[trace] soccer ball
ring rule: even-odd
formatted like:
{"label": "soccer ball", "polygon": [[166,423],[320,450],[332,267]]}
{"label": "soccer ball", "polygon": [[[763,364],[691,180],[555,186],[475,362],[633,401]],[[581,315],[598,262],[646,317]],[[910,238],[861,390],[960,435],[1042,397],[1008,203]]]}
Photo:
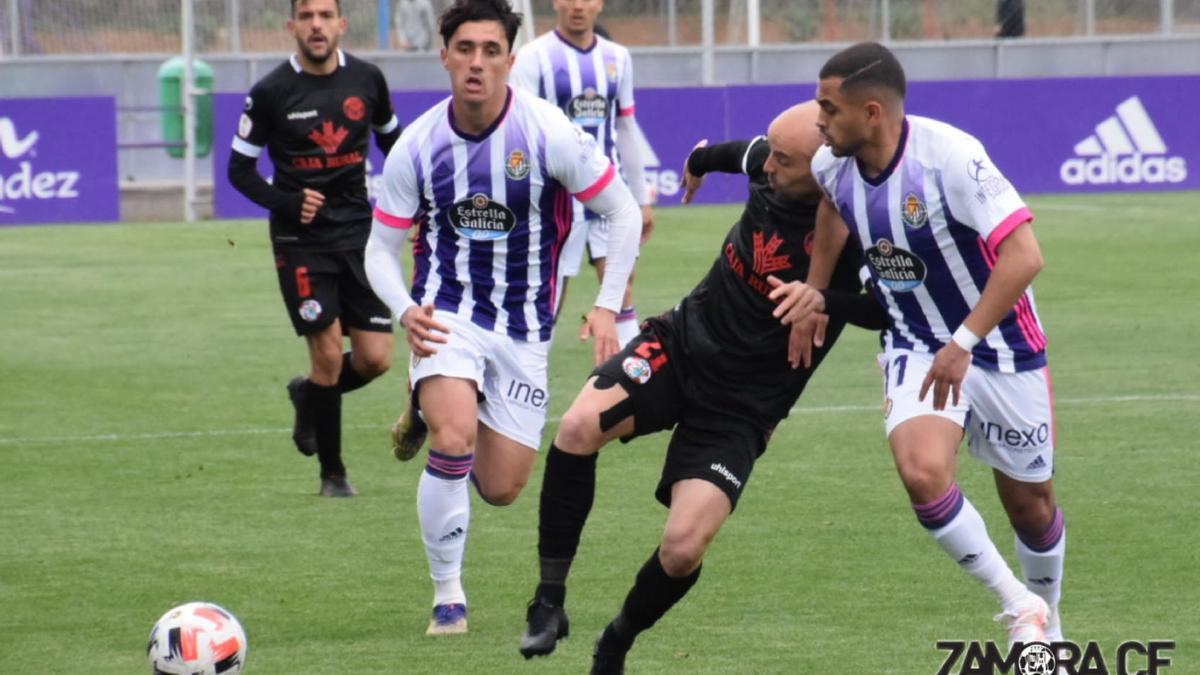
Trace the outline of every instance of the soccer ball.
{"label": "soccer ball", "polygon": [[147,649],[147,656],[153,675],[240,675],[245,663],[248,643],[243,628],[232,614],[216,604],[205,602],[191,602],[171,609],[156,622],[150,633]]}

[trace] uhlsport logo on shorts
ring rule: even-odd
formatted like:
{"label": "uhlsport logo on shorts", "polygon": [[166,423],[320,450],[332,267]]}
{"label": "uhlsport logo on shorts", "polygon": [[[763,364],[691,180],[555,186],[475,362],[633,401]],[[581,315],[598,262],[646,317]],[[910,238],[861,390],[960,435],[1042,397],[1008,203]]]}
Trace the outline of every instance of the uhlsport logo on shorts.
{"label": "uhlsport logo on shorts", "polygon": [[1187,179],[1187,167],[1185,157],[1171,155],[1155,124],[1138,96],[1132,96],[1116,106],[1115,113],[1096,125],[1093,133],[1076,144],[1073,157],[1064,161],[1060,168],[1060,178],[1066,185],[1118,185],[1180,183]]}

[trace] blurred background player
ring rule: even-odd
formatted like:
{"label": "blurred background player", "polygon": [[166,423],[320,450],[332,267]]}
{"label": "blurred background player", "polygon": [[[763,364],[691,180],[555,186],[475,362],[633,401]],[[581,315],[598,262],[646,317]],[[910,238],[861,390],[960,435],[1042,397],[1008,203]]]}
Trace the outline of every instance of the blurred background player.
{"label": "blurred background player", "polygon": [[[297,42],[297,52],[252,87],[246,101],[228,166],[228,179],[245,197],[270,210],[269,224],[281,292],[296,333],[305,337],[311,362],[311,375],[294,379],[286,386],[295,410],[293,438],[300,453],[319,456],[322,496],[354,497],[341,456],[341,395],[361,387],[389,369],[393,342],[390,312],[369,287],[363,264],[363,251],[370,230],[371,210],[364,177],[370,132],[374,131],[378,147],[386,153],[401,133],[381,70],[337,48],[347,25],[337,0],[293,0],[288,29]],[[261,178],[256,164],[265,147],[275,170],[272,183]],[[342,354],[345,331],[349,332],[351,351]]]}
{"label": "blurred background player", "polygon": [[[812,102],[783,111],[770,125],[767,136],[705,148],[703,140],[686,161],[683,202],[688,203],[708,171],[747,174],[750,193],[742,215],[727,234],[714,263],[699,285],[670,312],[647,320],[645,329],[621,352],[597,367],[563,418],[547,457],[539,511],[538,545],[540,580],[527,610],[527,627],[518,649],[527,658],[551,653],[570,628],[565,608],[566,583],[594,497],[597,454],[605,444],[674,428],[655,497],[669,509],[660,544],[640,569],[622,607],[596,643],[592,673],[622,673],[625,657],[638,634],[654,625],[697,581],[705,551],[735,507],[776,425],[788,414],[814,371],[838,337],[844,324],[837,318],[830,323],[826,341],[811,354],[802,368],[787,368],[789,331],[772,313],[771,288],[806,277],[820,191],[808,166],[820,143],[815,124],[817,109]],[[838,264],[833,287],[853,296],[859,292],[860,255],[850,250]],[[881,329],[886,321],[877,304],[862,325]]]}
{"label": "blurred background player", "polygon": [[[640,214],[638,205],[593,137],[572,125],[559,109],[528,93],[507,86],[520,19],[506,0],[458,0],[440,18],[441,58],[451,80],[451,96],[424,113],[406,130],[387,160],[366,256],[369,279],[406,331],[411,350],[412,416],[423,415],[431,445],[418,488],[418,513],[434,586],[433,614],[427,633],[437,635],[467,632],[467,605],[461,579],[470,508],[468,476],[488,504],[507,505],[515,500],[529,477],[549,404],[547,365],[555,316],[559,255],[571,225],[568,212],[558,207],[573,196],[610,220],[610,257],[597,299],[585,322],[598,363],[618,350],[615,318],[637,254]],[[415,271],[411,296],[399,261],[411,226],[418,226],[414,252]]]}
{"label": "blurred background player", "polygon": [[430,0],[397,0],[393,22],[399,50],[408,51],[430,51],[435,48],[436,30],[436,13]]}
{"label": "blurred background player", "polygon": [[[519,51],[511,80],[512,84],[526,89],[562,109],[572,121],[592,135],[621,172],[642,209],[642,244],[650,236],[653,226],[653,215],[644,177],[644,160],[636,129],[632,60],[626,48],[600,35],[596,23],[604,4],[603,0],[552,0],[557,19],[555,29],[533,40]],[[578,274],[585,251],[595,266],[598,278],[603,278],[608,236],[608,222],[576,200],[573,205],[573,226],[563,256],[560,272],[563,277],[560,304],[565,296],[567,278]],[[631,279],[617,319],[618,333],[624,347],[639,331]]]}
{"label": "blurred background player", "polygon": [[[821,288],[847,238],[866,256],[879,299],[891,316],[879,362],[884,371],[886,428],[894,460],[919,522],[958,565],[997,595],[1011,643],[1063,639],[1058,613],[1065,551],[1065,527],[1052,484],[1055,451],[1053,402],[1043,334],[1030,284],[1044,263],[1031,226],[1032,214],[974,137],[941,122],[904,113],[906,82],[902,66],[885,46],[862,42],[833,55],[822,68],[817,93],[820,130],[827,143],[813,160],[813,171],[827,196],[820,209],[842,217],[819,219],[809,283]],[[965,431],[971,453],[992,467],[998,493],[1016,535],[1016,550],[1025,585],[1013,574],[989,537],[983,519],[955,483],[956,453]],[[804,320],[803,302],[781,309],[785,321]]]}

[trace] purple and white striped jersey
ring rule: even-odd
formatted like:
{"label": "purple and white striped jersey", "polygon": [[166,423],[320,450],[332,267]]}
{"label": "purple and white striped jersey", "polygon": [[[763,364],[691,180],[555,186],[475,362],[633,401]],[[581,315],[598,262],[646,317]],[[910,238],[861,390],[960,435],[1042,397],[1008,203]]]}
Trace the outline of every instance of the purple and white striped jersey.
{"label": "purple and white striped jersey", "polygon": [[[566,40],[555,30],[537,38],[519,50],[514,67],[510,74],[510,83],[560,107],[570,120],[594,136],[608,158],[619,168],[620,164],[616,146],[616,117],[633,116],[635,111],[632,62],[629,52],[625,47],[597,35],[591,48],[583,51]],[[576,204],[576,217],[581,220],[585,217],[582,205]],[[589,212],[585,216],[591,220],[598,216]]]}
{"label": "purple and white striped jersey", "polygon": [[[965,132],[933,119],[910,115],[905,118],[898,151],[885,171],[871,181],[863,177],[853,157],[834,157],[828,145],[821,148],[812,161],[813,173],[849,228],[851,238],[863,250],[879,299],[891,315],[891,327],[885,332],[885,347],[933,353],[945,345],[978,301],[997,258],[997,247],[1014,229],[1034,218],[1017,192],[993,164],[979,141]],[[1031,287],[1003,319],[973,350],[973,362],[983,368],[1005,372],[1017,372],[1044,367],[1046,339],[1037,315]]]}
{"label": "purple and white striped jersey", "polygon": [[419,225],[414,251],[413,301],[459,315],[481,327],[524,341],[548,341],[553,327],[559,256],[572,224],[571,196],[586,201],[600,192],[615,177],[615,168],[599,149],[594,138],[569,122],[559,109],[529,93],[509,88],[504,111],[492,127],[475,136],[457,129],[449,97],[425,112],[405,130],[387,157],[374,218],[396,229]]}

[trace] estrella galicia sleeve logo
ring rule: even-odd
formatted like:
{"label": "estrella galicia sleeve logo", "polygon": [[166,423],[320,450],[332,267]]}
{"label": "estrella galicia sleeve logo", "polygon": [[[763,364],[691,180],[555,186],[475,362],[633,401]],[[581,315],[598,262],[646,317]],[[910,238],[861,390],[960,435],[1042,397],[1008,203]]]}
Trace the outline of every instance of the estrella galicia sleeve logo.
{"label": "estrella galicia sleeve logo", "polygon": [[874,246],[866,249],[866,257],[881,284],[893,291],[904,292],[911,291],[922,284],[926,276],[927,269],[925,263],[915,254],[895,246],[886,239],[879,239]]}
{"label": "estrella galicia sleeve logo", "polygon": [[486,241],[504,238],[514,229],[517,220],[515,214],[505,205],[482,193],[477,193],[472,196],[454,203],[449,210],[449,219],[459,235],[472,240]]}
{"label": "estrella galicia sleeve logo", "polygon": [[609,110],[609,101],[604,97],[599,95],[594,88],[589,87],[580,95],[573,98],[567,103],[566,110],[569,118],[577,124],[585,128],[602,126],[607,118]]}

